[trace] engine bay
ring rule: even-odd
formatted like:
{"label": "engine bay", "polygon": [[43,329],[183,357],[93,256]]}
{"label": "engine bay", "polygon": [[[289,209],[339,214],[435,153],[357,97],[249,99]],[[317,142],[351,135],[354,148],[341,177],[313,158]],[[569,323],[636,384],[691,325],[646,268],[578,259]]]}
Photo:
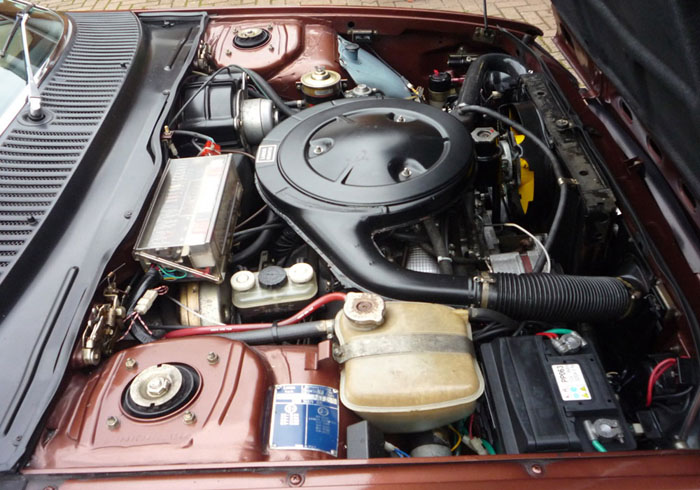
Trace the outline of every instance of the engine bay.
{"label": "engine bay", "polygon": [[[215,19],[211,20],[159,137],[167,163],[147,209],[99,286],[62,393],[50,415],[29,466],[34,469],[351,459],[482,456],[544,453],[642,451],[697,447],[697,430],[687,426],[686,416],[698,388],[693,352],[679,340],[672,304],[627,225],[592,145],[544,65],[533,68],[522,54],[528,47],[516,37],[517,53],[465,36],[408,31],[382,39],[367,19],[362,29],[311,19]],[[422,47],[414,53],[390,49],[405,42]]]}

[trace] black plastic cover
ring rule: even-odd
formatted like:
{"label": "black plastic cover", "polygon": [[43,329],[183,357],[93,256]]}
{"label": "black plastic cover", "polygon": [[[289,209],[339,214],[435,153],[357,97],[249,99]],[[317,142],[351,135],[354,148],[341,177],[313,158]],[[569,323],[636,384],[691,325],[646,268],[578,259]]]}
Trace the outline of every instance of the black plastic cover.
{"label": "black plastic cover", "polygon": [[384,434],[377,428],[366,421],[363,421],[347,426],[347,459],[368,459],[373,458],[386,457],[386,452],[384,448]]}
{"label": "black plastic cover", "polygon": [[455,118],[431,106],[401,99],[370,99],[338,100],[318,105],[289,118],[272,130],[259,147],[256,160],[256,182],[264,200],[324,257],[344,283],[397,299],[448,302],[466,305],[466,279],[449,275],[427,274],[410,271],[386,261],[373,242],[372,235],[378,231],[416,221],[441,210],[458,198],[470,183],[474,173],[474,161],[471,137]]}
{"label": "black plastic cover", "polygon": [[[214,80],[198,93],[187,107],[184,112],[178,128],[203,133],[214,138],[219,144],[228,145],[236,144],[239,140],[234,127],[235,110],[234,105],[234,98],[241,85],[241,73],[223,73],[217,76]],[[205,77],[201,79],[190,83],[184,87],[182,101],[189,100],[201,86]]]}
{"label": "black plastic cover", "polygon": [[[621,409],[609,385],[595,350],[589,344],[576,354],[560,355],[552,348],[550,339],[538,336],[499,338],[481,347],[489,407],[498,436],[497,446],[507,454],[560,451],[595,451],[584,430],[584,421],[604,418],[618,421],[623,432],[623,442],[616,439],[599,441],[609,450],[630,450],[636,447],[635,441],[627,426]],[[572,374],[563,382],[562,377],[567,377],[567,373],[581,372],[584,381],[577,383],[571,382],[577,378]]]}

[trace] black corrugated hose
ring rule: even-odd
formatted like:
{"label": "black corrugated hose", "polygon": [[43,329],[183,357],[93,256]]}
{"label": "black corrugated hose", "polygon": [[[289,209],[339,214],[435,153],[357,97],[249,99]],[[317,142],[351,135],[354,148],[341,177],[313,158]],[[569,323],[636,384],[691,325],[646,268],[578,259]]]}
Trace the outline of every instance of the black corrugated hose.
{"label": "black corrugated hose", "polygon": [[500,274],[496,273],[475,284],[473,304],[497,311],[515,319],[566,322],[570,321],[583,322],[609,321],[622,318],[629,314],[633,307],[632,286],[617,277],[597,277],[548,274]]}

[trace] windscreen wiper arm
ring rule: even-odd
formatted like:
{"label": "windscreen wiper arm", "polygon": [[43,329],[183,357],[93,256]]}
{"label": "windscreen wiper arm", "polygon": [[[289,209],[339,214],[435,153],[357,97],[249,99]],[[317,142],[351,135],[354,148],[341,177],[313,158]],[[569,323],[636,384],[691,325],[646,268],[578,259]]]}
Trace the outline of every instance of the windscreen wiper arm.
{"label": "windscreen wiper arm", "polygon": [[11,29],[9,34],[5,41],[4,45],[0,51],[0,58],[4,58],[12,40],[19,26],[24,14],[28,14],[30,10],[34,7],[34,4],[28,4],[23,10],[19,12],[15,15],[14,22]]}
{"label": "windscreen wiper arm", "polygon": [[41,107],[41,96],[36,82],[34,76],[30,58],[30,47],[28,39],[27,22],[30,16],[28,11],[21,13],[21,27],[22,41],[25,63],[27,82],[29,89],[28,101],[29,105],[28,118],[33,121],[40,121],[45,117]]}

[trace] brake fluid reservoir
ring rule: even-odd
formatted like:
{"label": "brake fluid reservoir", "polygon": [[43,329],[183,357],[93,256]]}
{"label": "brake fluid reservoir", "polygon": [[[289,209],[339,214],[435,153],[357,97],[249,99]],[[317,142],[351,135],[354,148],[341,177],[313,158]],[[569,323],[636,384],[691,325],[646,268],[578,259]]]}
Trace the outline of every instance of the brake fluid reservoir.
{"label": "brake fluid reservoir", "polygon": [[339,345],[334,350],[335,359],[343,365],[340,384],[340,398],[345,406],[387,433],[405,433],[429,430],[469,416],[474,410],[476,401],[484,392],[484,381],[475,358],[467,312],[442,305],[412,302],[385,302],[377,295],[365,293],[349,293],[343,310],[336,317],[335,330]]}

